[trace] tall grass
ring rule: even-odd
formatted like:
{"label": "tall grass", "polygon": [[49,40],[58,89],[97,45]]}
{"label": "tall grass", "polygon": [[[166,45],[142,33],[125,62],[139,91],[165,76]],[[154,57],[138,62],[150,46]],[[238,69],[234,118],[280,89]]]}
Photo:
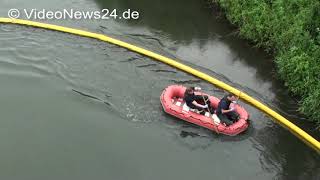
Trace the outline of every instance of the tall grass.
{"label": "tall grass", "polygon": [[275,60],[279,75],[284,81],[286,86],[296,95],[301,96],[300,106],[299,110],[320,125],[320,0],[212,0],[213,3],[218,3],[225,12],[227,19],[236,25],[240,27],[240,35],[255,42],[259,46],[263,47],[267,50],[275,53]]}

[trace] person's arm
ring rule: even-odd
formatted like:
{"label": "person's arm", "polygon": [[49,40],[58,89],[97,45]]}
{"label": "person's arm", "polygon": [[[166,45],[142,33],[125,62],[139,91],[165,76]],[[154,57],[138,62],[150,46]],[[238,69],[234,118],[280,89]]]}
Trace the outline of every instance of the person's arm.
{"label": "person's arm", "polygon": [[230,109],[226,110],[222,109],[221,111],[223,114],[226,113],[233,111],[233,109]]}
{"label": "person's arm", "polygon": [[195,101],[193,101],[192,104],[198,107],[205,108],[209,107],[206,105],[202,105],[198,103]]}

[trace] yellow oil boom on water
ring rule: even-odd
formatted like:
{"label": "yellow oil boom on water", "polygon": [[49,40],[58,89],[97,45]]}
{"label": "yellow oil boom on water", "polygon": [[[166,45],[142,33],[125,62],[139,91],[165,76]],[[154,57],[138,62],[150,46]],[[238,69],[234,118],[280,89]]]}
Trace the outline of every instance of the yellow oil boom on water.
{"label": "yellow oil boom on water", "polygon": [[295,135],[318,152],[320,152],[320,142],[315,139],[304,131],[279,114],[260,102],[251,97],[247,94],[220,81],[204,73],[178,62],[174,60],[150,51],[142,48],[107,36],[102,34],[94,33],[76,29],[60,26],[49,24],[36,22],[27,20],[6,18],[0,18],[0,23],[10,23],[15,24],[26,25],[41,28],[63,32],[82,36],[92,38],[111,43],[138,53],[149,57],[167,64],[181,70],[200,78],[216,86],[239,96],[239,98],[251,104],[257,108],[274,118],[273,119],[281,125],[289,130]]}

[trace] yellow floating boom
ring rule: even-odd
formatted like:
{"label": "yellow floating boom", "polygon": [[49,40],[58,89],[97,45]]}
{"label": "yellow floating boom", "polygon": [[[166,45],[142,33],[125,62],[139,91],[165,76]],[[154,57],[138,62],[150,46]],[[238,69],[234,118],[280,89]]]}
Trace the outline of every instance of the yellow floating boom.
{"label": "yellow floating boom", "polygon": [[26,25],[41,28],[63,32],[82,36],[96,39],[117,45],[119,46],[149,57],[167,64],[181,70],[191,74],[209,82],[216,86],[239,96],[243,100],[251,104],[262,111],[274,118],[274,120],[284,127],[291,131],[291,132],[302,140],[307,144],[320,153],[320,142],[315,139],[304,131],[279,114],[260,102],[251,97],[247,94],[220,81],[204,73],[166,57],[150,51],[133,45],[104,35],[71,28],[49,24],[20,19],[0,18],[0,23],[10,23],[15,24]]}

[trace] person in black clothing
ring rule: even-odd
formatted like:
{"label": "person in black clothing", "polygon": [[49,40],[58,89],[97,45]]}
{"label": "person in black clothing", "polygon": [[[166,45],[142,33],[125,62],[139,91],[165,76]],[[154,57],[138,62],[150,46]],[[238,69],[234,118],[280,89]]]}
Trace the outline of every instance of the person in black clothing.
{"label": "person in black clothing", "polygon": [[228,94],[228,95],[222,98],[219,103],[217,108],[216,113],[220,120],[228,126],[232,124],[239,119],[239,115],[235,112],[233,108],[230,108],[230,105],[232,101],[236,101],[237,100],[236,96],[232,94]]}
{"label": "person in black clothing", "polygon": [[[194,94],[195,90],[199,90],[202,88],[196,87],[189,87],[191,88],[187,88],[184,95],[184,101],[186,102],[187,106],[193,109],[196,109],[203,112],[200,114],[204,114],[209,108],[210,113],[214,114],[214,111],[209,100],[208,96],[204,95],[205,96],[200,95],[196,95]],[[204,102],[205,105],[200,104],[199,102]]]}

